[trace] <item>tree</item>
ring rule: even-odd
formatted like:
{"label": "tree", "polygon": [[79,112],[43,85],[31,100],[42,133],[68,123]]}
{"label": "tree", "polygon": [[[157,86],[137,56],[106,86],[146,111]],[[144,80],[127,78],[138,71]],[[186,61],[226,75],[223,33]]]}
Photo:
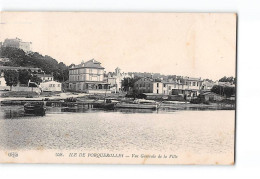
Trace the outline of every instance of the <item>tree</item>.
{"label": "tree", "polygon": [[133,78],[131,78],[127,77],[129,78],[124,78],[122,81],[122,89],[125,91],[131,91],[129,90],[133,89],[134,85],[135,82],[140,79],[139,77]]}
{"label": "tree", "polygon": [[236,88],[234,87],[228,86],[214,85],[211,90],[213,92],[220,95],[224,96],[229,97],[233,95],[235,95],[236,92]]}
{"label": "tree", "polygon": [[33,82],[34,82],[39,85],[42,81],[41,78],[40,78],[36,75],[32,75],[30,81]]}
{"label": "tree", "polygon": [[227,77],[226,76],[222,77],[220,80],[219,78],[219,82],[229,82],[233,84],[234,84],[236,79],[235,78],[231,76],[232,77]]}
{"label": "tree", "polygon": [[21,84],[28,84],[28,83],[32,76],[30,71],[26,70],[19,70],[18,72],[19,76],[18,79]]}
{"label": "tree", "polygon": [[53,73],[54,79],[60,81],[64,81],[68,80],[69,76],[69,67],[67,66],[63,63],[62,62],[58,63],[57,60],[56,60],[49,56],[44,56],[38,53],[39,52],[34,52],[27,54],[22,50],[20,49],[9,47],[1,47],[0,50],[0,57],[3,58],[8,58],[9,60],[8,62],[4,62],[2,66],[26,67],[30,67],[39,68],[47,74],[49,74]]}
{"label": "tree", "polygon": [[17,71],[13,70],[5,70],[4,72],[4,76],[6,83],[7,86],[10,86],[10,90],[12,90],[12,86],[16,86],[18,82],[18,78],[19,76]]}

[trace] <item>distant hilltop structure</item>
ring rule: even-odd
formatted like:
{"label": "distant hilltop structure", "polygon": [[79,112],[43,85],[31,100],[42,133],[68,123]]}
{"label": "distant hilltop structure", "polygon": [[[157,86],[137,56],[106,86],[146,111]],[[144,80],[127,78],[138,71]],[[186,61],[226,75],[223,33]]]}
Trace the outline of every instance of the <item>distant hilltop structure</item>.
{"label": "distant hilltop structure", "polygon": [[14,38],[16,39],[5,39],[3,43],[1,42],[0,41],[0,46],[3,47],[11,47],[21,49],[25,52],[27,52],[25,53],[31,52],[32,48],[32,42],[25,42],[18,38]]}

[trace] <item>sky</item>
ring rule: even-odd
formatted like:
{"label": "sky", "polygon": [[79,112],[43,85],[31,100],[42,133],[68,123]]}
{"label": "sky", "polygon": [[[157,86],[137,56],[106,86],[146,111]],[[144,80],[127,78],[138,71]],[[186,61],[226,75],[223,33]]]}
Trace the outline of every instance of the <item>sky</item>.
{"label": "sky", "polygon": [[59,62],[63,62],[67,65],[80,63],[94,58],[96,60],[100,62],[107,72],[112,71],[117,67],[121,68],[125,72],[148,72],[186,76],[207,78],[217,80],[224,76],[235,76],[236,62],[236,14],[232,13],[120,13],[68,12],[2,12],[0,18],[0,41],[4,42],[4,39],[17,37],[23,40],[32,42],[32,50],[41,54],[51,56]]}

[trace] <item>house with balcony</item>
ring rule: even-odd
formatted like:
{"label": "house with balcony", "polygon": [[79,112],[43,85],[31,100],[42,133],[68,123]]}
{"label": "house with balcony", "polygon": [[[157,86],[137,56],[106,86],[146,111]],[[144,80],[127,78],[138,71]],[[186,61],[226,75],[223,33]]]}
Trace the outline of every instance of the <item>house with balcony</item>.
{"label": "house with balcony", "polygon": [[178,81],[178,83],[177,88],[176,88],[172,90],[172,94],[181,94],[192,97],[195,97],[199,95],[200,91],[202,88],[203,80],[200,78],[187,77],[183,77],[182,79]]}
{"label": "house with balcony", "polygon": [[73,65],[69,70],[69,90],[74,91],[90,93],[111,93],[109,83],[105,80],[104,79],[104,70],[105,68],[101,66],[101,63],[93,59],[86,62],[82,62],[81,64],[77,65]]}

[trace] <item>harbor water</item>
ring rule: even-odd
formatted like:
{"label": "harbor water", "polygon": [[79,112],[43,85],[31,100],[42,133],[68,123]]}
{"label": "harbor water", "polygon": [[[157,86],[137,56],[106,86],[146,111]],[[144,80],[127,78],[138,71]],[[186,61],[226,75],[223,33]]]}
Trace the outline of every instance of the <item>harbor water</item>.
{"label": "harbor water", "polygon": [[232,153],[234,148],[235,114],[235,110],[204,110],[162,111],[140,110],[127,110],[109,111],[89,109],[62,109],[57,107],[53,108],[48,108],[45,116],[28,116],[23,113],[23,106],[0,106],[0,149],[5,150],[36,150],[43,149],[74,150],[72,149],[99,151],[105,150],[114,151],[148,150],[157,151],[191,151],[199,153]]}

